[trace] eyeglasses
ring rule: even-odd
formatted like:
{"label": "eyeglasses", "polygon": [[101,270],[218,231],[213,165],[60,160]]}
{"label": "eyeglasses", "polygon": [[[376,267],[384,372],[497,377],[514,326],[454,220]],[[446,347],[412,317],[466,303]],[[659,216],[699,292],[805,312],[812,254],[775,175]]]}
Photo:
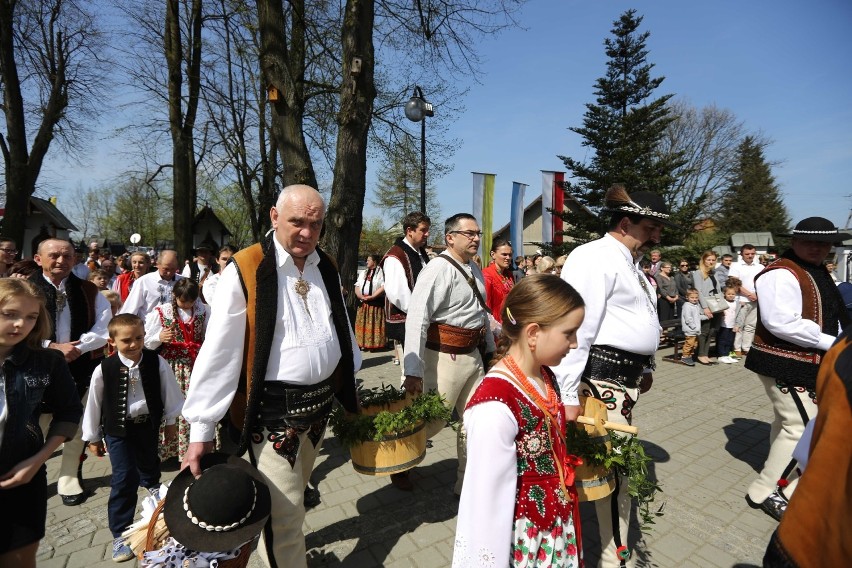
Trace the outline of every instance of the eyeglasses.
{"label": "eyeglasses", "polygon": [[0,252],[6,253],[9,254],[17,254],[18,250],[17,249],[1,248],[0,247]]}
{"label": "eyeglasses", "polygon": [[688,264],[680,264],[679,267],[688,267]]}
{"label": "eyeglasses", "polygon": [[481,238],[483,232],[479,231],[450,231],[449,234],[459,234],[464,236],[471,240],[477,238]]}

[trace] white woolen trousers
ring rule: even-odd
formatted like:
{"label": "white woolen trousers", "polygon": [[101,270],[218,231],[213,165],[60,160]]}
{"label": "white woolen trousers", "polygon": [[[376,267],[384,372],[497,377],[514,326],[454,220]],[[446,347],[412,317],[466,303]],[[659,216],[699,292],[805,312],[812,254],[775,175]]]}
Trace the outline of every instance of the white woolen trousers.
{"label": "white woolen trousers", "polygon": [[[466,445],[462,418],[464,410],[472,395],[484,376],[484,370],[480,354],[476,349],[471,353],[453,355],[432,350],[427,348],[424,353],[424,368],[423,387],[424,393],[434,389],[445,398],[448,406],[456,409],[459,416],[457,439],[457,449],[458,461],[457,478],[454,490],[457,495],[461,494],[466,463]],[[433,422],[426,425],[424,434],[430,439],[447,425],[442,422]]]}
{"label": "white woolen trousers", "polygon": [[[628,477],[619,476],[617,490],[610,495],[594,502],[597,516],[601,546],[601,555],[599,564],[600,568],[633,568],[635,564],[635,555],[628,545],[628,531],[632,506],[632,499],[628,492]],[[635,403],[639,401],[639,388],[624,388],[615,383],[604,381],[583,379],[580,389],[581,394],[585,395],[590,381],[605,403],[615,404],[615,409],[608,409],[608,421],[620,424],[630,424],[621,412],[626,392]],[[622,545],[627,546],[631,553],[629,559],[622,561],[617,555],[617,548]],[[613,507],[617,508],[617,519],[613,514]]]}
{"label": "white woolen trousers", "polygon": [[[81,456],[84,450],[84,442],[82,438],[82,420],[73,439],[65,442],[63,446],[56,492],[61,496],[73,496],[82,493],[83,489],[79,482],[77,474]],[[46,436],[53,414],[41,414],[39,424]],[[88,397],[86,392],[82,399],[84,413]]]}
{"label": "white woolen trousers", "polygon": [[[323,442],[324,434],[315,447],[309,439],[306,432],[299,435],[300,445],[293,468],[286,459],[275,452],[273,445],[268,439],[268,431],[264,429],[262,442],[252,443],[249,450],[256,461],[256,466],[264,478],[269,488],[271,497],[271,513],[269,521],[273,535],[271,546],[273,557],[278,568],[307,568],[306,550],[303,526],[305,515],[304,502],[304,492]],[[274,566],[269,560],[266,527],[261,535],[257,550],[264,563],[268,566]],[[248,453],[244,458],[249,459]]]}
{"label": "white woolen trousers", "polygon": [[[784,394],[776,384],[776,379],[763,375],[758,375],[773,406],[774,419],[771,425],[769,441],[770,446],[769,453],[760,475],[748,488],[748,495],[755,503],[762,503],[776,488],[779,480],[793,459],[792,454],[805,429],[807,422],[817,414],[817,406],[805,390],[799,391],[792,387],[785,388],[788,392]],[[789,499],[792,495],[798,482],[798,475],[794,469],[787,478],[789,485],[783,489],[783,494]],[[801,405],[808,418],[803,418],[797,402]]]}

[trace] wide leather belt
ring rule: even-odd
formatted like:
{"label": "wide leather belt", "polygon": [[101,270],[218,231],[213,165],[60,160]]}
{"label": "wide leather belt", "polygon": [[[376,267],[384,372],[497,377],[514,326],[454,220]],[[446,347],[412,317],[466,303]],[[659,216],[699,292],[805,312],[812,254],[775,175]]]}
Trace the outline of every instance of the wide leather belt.
{"label": "wide leather belt", "polygon": [[259,423],[270,428],[279,427],[283,424],[294,426],[308,426],[326,418],[332,410],[334,399],[333,375],[319,383],[311,385],[299,385],[278,381],[265,381],[263,394],[260,402]]}
{"label": "wide leather belt", "polygon": [[626,388],[637,388],[644,369],[648,368],[653,366],[652,356],[636,354],[628,351],[608,346],[593,345],[590,349],[587,363],[582,375],[582,379],[590,379],[614,382]]}
{"label": "wide leather belt", "polygon": [[486,332],[486,328],[469,329],[457,327],[445,324],[433,323],[427,329],[426,347],[432,350],[452,354],[466,354],[471,352],[478,348],[485,340]]}

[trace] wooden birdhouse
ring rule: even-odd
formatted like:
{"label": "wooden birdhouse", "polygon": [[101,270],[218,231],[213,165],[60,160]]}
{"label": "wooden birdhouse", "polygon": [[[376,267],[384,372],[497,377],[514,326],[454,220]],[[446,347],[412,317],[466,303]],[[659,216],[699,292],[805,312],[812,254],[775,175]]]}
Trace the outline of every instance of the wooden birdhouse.
{"label": "wooden birdhouse", "polygon": [[270,84],[267,88],[267,100],[270,102],[277,102],[279,99],[279,90],[274,85]]}

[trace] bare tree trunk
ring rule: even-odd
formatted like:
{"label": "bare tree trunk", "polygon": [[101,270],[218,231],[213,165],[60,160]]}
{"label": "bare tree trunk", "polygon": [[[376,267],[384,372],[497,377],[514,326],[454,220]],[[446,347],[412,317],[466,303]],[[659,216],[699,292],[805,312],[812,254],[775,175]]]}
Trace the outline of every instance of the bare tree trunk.
{"label": "bare tree trunk", "polygon": [[[164,44],[168,70],[169,123],[173,146],[173,194],[174,214],[173,221],[175,245],[180,260],[190,258],[192,246],[192,224],[197,200],[195,173],[194,131],[199,99],[201,54],[202,0],[192,0],[187,46],[190,55],[185,62],[180,22],[180,0],[167,0]],[[187,64],[187,84],[188,96],[185,112],[183,108],[183,63]]]}
{"label": "bare tree trunk", "polygon": [[[367,141],[376,91],[374,83],[374,51],[372,38],[374,21],[374,0],[347,0],[341,34],[343,62],[343,78],[340,91],[340,110],[338,114],[338,132],[334,178],[322,244],[325,251],[337,260],[343,285],[348,292],[347,296],[350,309],[354,308],[355,297],[352,291],[357,268],[358,244],[362,227],[362,215],[366,186]],[[356,76],[351,72],[355,57],[361,59],[360,72]]]}
{"label": "bare tree trunk", "polygon": [[317,187],[316,177],[303,132],[303,122],[305,103],[304,79],[305,75],[305,8],[303,0],[293,0],[289,2],[292,12],[290,27],[292,36],[288,45],[285,33],[286,28],[282,0],[257,0],[258,18],[261,42],[260,53],[260,62],[263,79],[267,86],[272,86],[278,90],[278,100],[270,103],[272,132],[276,141],[283,168],[283,181],[285,186],[299,183]]}
{"label": "bare tree trunk", "polygon": [[41,105],[41,119],[32,147],[28,149],[24,100],[21,89],[21,81],[18,73],[15,49],[14,30],[16,0],[0,0],[0,83],[3,93],[3,108],[7,130],[5,134],[0,133],[0,145],[5,165],[6,200],[3,232],[6,237],[14,239],[20,249],[24,244],[25,222],[29,200],[35,189],[35,185],[54,134],[55,127],[63,117],[68,105],[67,59],[68,47],[61,31],[56,30],[56,23],[61,15],[61,4],[54,4],[49,11],[54,19],[40,23],[49,43],[41,54],[30,54],[30,56],[43,56],[42,60],[50,69],[49,88]]}

